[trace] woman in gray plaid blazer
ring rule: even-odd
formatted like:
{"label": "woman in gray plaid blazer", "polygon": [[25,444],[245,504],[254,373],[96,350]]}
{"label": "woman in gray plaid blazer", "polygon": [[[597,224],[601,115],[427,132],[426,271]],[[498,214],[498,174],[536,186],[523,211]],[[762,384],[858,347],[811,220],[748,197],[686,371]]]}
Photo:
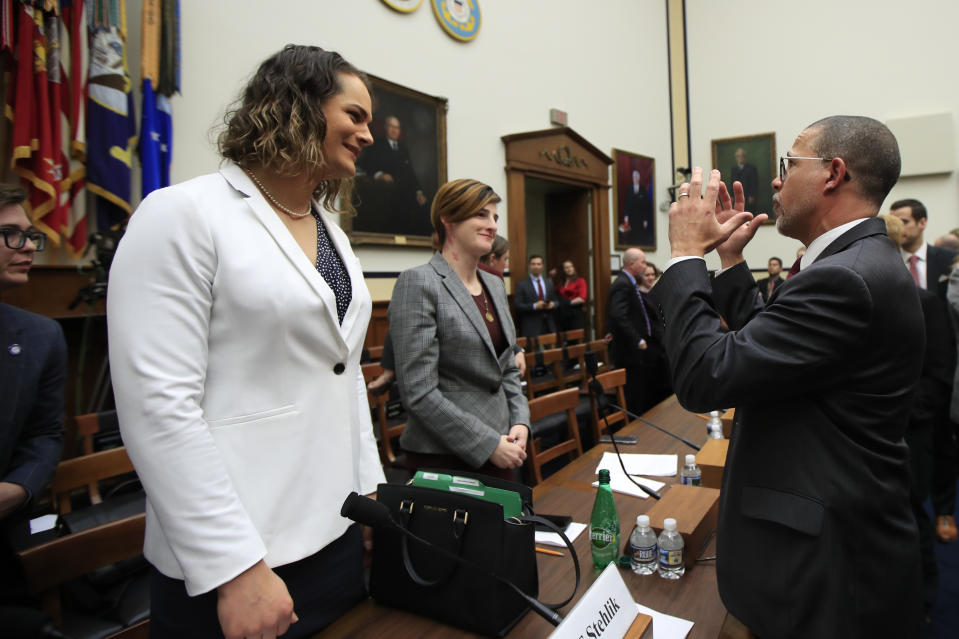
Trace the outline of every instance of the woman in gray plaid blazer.
{"label": "woman in gray plaid blazer", "polygon": [[442,185],[435,196],[431,212],[436,252],[427,264],[404,271],[398,278],[389,309],[390,330],[394,345],[397,379],[410,418],[400,440],[410,468],[431,467],[470,469],[509,478],[525,459],[528,436],[529,412],[511,347],[516,341],[503,280],[477,268],[480,256],[490,252],[497,230],[497,203],[501,200],[489,186],[472,179],[459,179]]}

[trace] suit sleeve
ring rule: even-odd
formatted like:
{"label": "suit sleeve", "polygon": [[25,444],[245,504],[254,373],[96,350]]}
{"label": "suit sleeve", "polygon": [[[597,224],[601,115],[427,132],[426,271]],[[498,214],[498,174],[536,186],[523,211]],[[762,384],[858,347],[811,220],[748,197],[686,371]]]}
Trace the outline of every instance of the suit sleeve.
{"label": "suit sleeve", "polygon": [[500,441],[500,434],[476,415],[466,412],[447,399],[439,386],[439,362],[441,345],[437,333],[437,295],[431,281],[420,271],[414,269],[402,272],[395,285],[388,313],[394,345],[397,380],[408,411],[413,415],[455,454],[475,467],[479,467],[487,461]]}
{"label": "suit sleeve", "polygon": [[188,594],[193,596],[207,592],[237,576],[266,555],[266,548],[239,498],[216,447],[201,406],[207,372],[209,327],[213,306],[213,282],[217,267],[216,249],[208,220],[188,197],[176,191],[162,190],[148,196],[132,217],[111,269],[108,299],[110,362],[122,435],[166,539],[183,570]]}
{"label": "suit sleeve", "polygon": [[36,394],[37,399],[30,412],[26,425],[13,453],[7,473],[0,480],[20,485],[27,491],[29,500],[42,492],[49,483],[55,473],[62,452],[63,438],[64,399],[67,365],[67,349],[62,329],[58,323],[52,321],[43,323],[48,328],[43,337],[49,341]]}
{"label": "suit sleeve", "polygon": [[532,293],[532,288],[528,279],[520,281],[517,285],[516,292],[514,296],[514,304],[517,315],[529,314],[535,311],[534,305],[537,300]]}
{"label": "suit sleeve", "polygon": [[[653,289],[654,300],[660,308],[666,328],[665,339],[675,390],[682,405],[689,410],[699,412],[743,404],[755,398],[755,379],[775,379],[783,399],[829,383],[845,370],[840,364],[861,347],[861,335],[866,334],[874,302],[859,274],[844,267],[823,267],[798,273],[773,304],[756,314],[738,330],[723,332],[712,300],[712,293],[704,261],[690,260],[673,265]],[[741,297],[731,294],[728,299],[734,300],[728,316],[735,318],[745,307]]]}
{"label": "suit sleeve", "polygon": [[359,440],[360,453],[357,465],[359,473],[359,486],[357,492],[365,495],[375,492],[379,484],[386,482],[373,429],[371,414],[364,376],[361,367],[357,367],[356,397],[359,422]]}
{"label": "suit sleeve", "polygon": [[636,349],[639,343],[644,337],[636,328],[629,315],[630,304],[629,295],[636,295],[628,286],[614,282],[610,290],[608,313],[609,318],[615,326],[617,331],[623,333],[627,336],[630,347]]}
{"label": "suit sleeve", "polygon": [[752,276],[745,261],[728,269],[716,277],[713,282],[714,298],[717,307],[732,330],[738,330],[747,324],[753,317],[764,309],[765,303],[757,283]]}

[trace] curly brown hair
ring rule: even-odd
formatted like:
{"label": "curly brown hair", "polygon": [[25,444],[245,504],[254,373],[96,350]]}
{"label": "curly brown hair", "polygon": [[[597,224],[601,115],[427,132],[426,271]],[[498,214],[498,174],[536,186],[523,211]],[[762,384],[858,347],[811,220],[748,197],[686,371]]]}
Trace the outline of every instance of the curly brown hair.
{"label": "curly brown hair", "polygon": [[[337,53],[313,46],[289,44],[261,64],[236,101],[224,114],[223,127],[217,139],[220,155],[242,167],[263,166],[283,175],[320,174],[326,164],[321,147],[328,128],[322,107],[326,100],[342,91],[338,75],[347,74],[358,77],[370,91],[371,87],[368,77]],[[328,210],[354,212],[352,202],[353,178],[321,180],[313,194]]]}

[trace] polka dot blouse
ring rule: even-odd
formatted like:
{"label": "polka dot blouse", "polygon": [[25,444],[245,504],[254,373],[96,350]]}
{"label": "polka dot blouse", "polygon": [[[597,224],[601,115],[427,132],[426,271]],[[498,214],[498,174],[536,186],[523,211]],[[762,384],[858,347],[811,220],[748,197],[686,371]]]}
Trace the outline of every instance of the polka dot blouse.
{"label": "polka dot blouse", "polygon": [[318,212],[314,210],[312,214],[315,219],[317,227],[317,256],[316,267],[318,271],[333,291],[335,295],[338,319],[341,326],[352,298],[352,287],[350,277],[327,232]]}

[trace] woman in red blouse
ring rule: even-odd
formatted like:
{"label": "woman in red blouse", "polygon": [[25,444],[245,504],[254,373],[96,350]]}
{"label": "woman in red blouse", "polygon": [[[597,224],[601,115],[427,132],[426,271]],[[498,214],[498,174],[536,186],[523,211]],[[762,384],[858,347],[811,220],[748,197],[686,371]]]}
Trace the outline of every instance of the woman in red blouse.
{"label": "woman in red blouse", "polygon": [[564,281],[557,289],[560,298],[566,302],[562,306],[564,311],[561,315],[562,330],[570,330],[581,329],[585,327],[585,305],[587,297],[587,284],[584,278],[578,276],[572,260],[565,260],[563,264]]}

